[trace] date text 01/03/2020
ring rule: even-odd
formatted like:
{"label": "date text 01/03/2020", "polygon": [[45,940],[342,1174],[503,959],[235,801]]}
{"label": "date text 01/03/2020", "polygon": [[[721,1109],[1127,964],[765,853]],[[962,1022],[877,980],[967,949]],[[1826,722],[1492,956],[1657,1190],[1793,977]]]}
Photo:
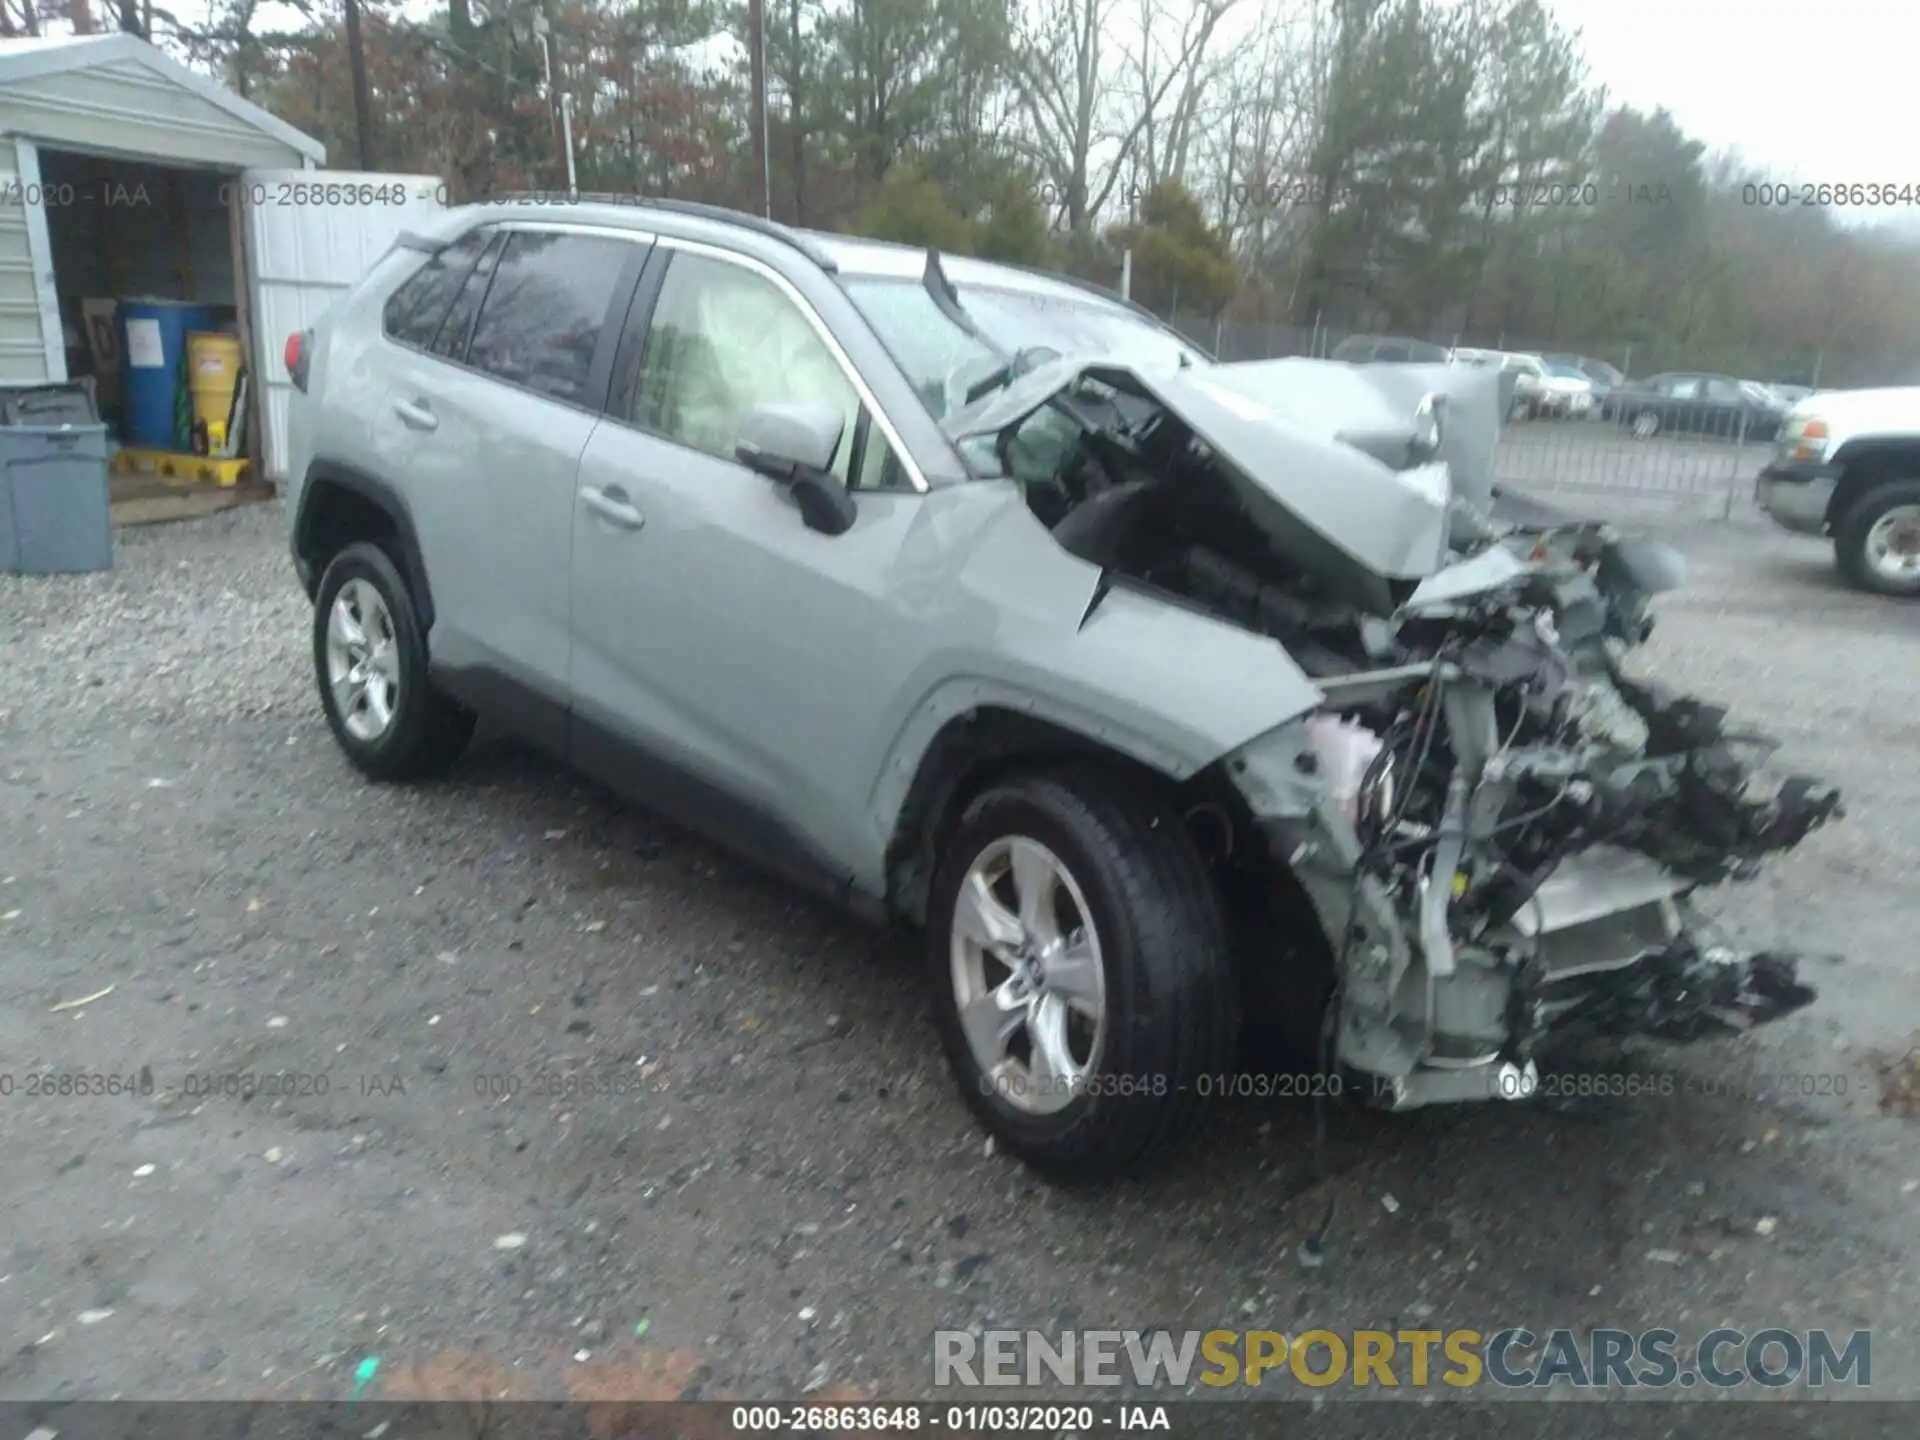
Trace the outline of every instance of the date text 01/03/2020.
{"label": "date text 01/03/2020", "polygon": [[1339,1073],[1300,1073],[1260,1074],[1245,1072],[1202,1073],[1190,1083],[1174,1084],[1163,1074],[1132,1075],[1095,1073],[1070,1076],[1045,1076],[1005,1072],[980,1080],[981,1092],[1005,1099],[1047,1098],[1069,1099],[1081,1096],[1163,1097],[1170,1093],[1191,1092],[1203,1098],[1294,1098],[1337,1097],[1342,1094],[1343,1078]]}
{"label": "date text 01/03/2020", "polygon": [[1172,1426],[1165,1406],[1134,1404],[1104,1406],[1044,1404],[966,1405],[939,1406],[906,1404],[867,1403],[854,1405],[742,1405],[731,1407],[730,1426],[736,1432],[821,1434],[839,1431],[862,1434],[878,1431],[941,1431],[954,1434],[1038,1433],[1051,1436],[1066,1433],[1089,1435],[1099,1430],[1172,1432]]}

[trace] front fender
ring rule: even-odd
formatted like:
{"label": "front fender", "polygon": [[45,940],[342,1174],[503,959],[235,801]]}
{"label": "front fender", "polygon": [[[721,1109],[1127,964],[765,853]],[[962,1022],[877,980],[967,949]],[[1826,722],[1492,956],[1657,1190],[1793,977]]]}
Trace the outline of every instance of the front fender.
{"label": "front fender", "polygon": [[1096,600],[1083,623],[1021,629],[965,656],[961,665],[926,686],[895,734],[870,799],[869,820],[876,835],[893,836],[935,741],[954,720],[987,709],[1021,715],[1151,768],[1176,783],[1189,778],[1251,740],[1319,706],[1322,693],[1277,642],[1130,588],[1114,587]]}

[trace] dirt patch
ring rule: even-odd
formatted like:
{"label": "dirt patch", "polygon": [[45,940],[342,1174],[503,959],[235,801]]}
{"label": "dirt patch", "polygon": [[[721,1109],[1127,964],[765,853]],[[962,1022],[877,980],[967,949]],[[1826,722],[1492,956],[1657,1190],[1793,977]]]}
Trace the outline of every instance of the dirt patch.
{"label": "dirt patch", "polygon": [[1909,1119],[1920,1118],[1920,1039],[1900,1055],[1881,1054],[1874,1060],[1874,1069],[1880,1083],[1879,1107],[1883,1112]]}

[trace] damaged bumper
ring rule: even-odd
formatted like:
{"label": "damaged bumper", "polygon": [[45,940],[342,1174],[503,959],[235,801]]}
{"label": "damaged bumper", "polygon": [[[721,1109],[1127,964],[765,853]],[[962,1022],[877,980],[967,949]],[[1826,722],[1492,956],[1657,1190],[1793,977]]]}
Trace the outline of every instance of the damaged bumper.
{"label": "damaged bumper", "polygon": [[1803,1008],[1816,997],[1788,953],[1745,954],[1725,943],[1691,902],[1700,887],[1752,876],[1763,861],[1843,812],[1836,792],[1802,776],[1769,786],[1754,757],[1766,744],[1731,730],[1719,709],[1625,679],[1598,636],[1623,616],[1610,601],[1590,634],[1569,642],[1557,623],[1579,628],[1578,605],[1515,603],[1517,591],[1495,604],[1445,597],[1442,615],[1402,617],[1402,634],[1437,634],[1438,650],[1421,661],[1326,682],[1322,713],[1281,727],[1232,757],[1227,770],[1265,836],[1271,857],[1301,884],[1321,925],[1335,974],[1325,1062],[1356,1073],[1389,1108],[1530,1096],[1540,1060],[1563,1042],[1639,1034],[1678,1042],[1743,1031]]}
{"label": "damaged bumper", "polygon": [[[1563,1003],[1581,1012],[1580,1031],[1608,1035],[1644,1035],[1683,1043],[1717,1035],[1738,1034],[1806,1007],[1818,994],[1798,979],[1798,957],[1782,953],[1743,954],[1720,945],[1703,946],[1691,935],[1682,935],[1666,947],[1606,969],[1604,979],[1564,976],[1550,983],[1560,990]],[[1497,1057],[1462,1064],[1431,1055],[1408,1073],[1376,1076],[1373,1099],[1386,1108],[1403,1111],[1435,1104],[1530,1099],[1539,1089],[1537,1060]],[[1533,1029],[1551,1039],[1568,1038],[1568,1031],[1541,1025],[1544,1013],[1532,1015]]]}

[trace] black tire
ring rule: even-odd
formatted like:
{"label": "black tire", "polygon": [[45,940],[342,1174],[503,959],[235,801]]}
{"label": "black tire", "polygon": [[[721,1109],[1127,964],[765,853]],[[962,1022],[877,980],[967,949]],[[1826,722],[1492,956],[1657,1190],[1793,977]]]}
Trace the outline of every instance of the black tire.
{"label": "black tire", "polygon": [[[1171,813],[1101,769],[1074,767],[1003,779],[971,800],[943,846],[933,880],[927,930],[935,1014],[949,1062],[969,1107],[1003,1146],[1052,1179],[1084,1182],[1126,1172],[1169,1152],[1196,1130],[1204,1114],[1206,1077],[1232,1068],[1239,1032],[1238,984],[1220,898],[1188,831]],[[1031,838],[1054,853],[1081,889],[1099,942],[1106,990],[1103,1050],[1093,1081],[1052,1114],[1030,1114],[1007,1101],[975,1058],[963,1033],[951,967],[953,918],[962,883],[976,860],[997,840]]]}
{"label": "black tire", "polygon": [[1897,598],[1920,598],[1920,575],[1902,583],[1875,570],[1867,552],[1868,536],[1877,522],[1896,506],[1920,505],[1920,479],[1908,479],[1885,484],[1862,495],[1845,509],[1834,526],[1834,544],[1838,566],[1850,583],[1871,593]]}
{"label": "black tire", "polygon": [[[428,655],[425,638],[410,590],[390,556],[376,543],[360,541],[343,548],[328,564],[316,592],[312,643],[316,682],[328,723],[338,744],[358,770],[381,782],[411,780],[441,773],[457,761],[472,737],[476,715],[435,688],[428,678]],[[334,603],[343,587],[357,579],[376,589],[392,620],[399,675],[393,719],[378,737],[369,741],[350,733],[328,679],[328,623]]]}
{"label": "black tire", "polygon": [[[1623,421],[1636,438],[1649,439],[1660,433],[1663,427],[1663,423],[1659,414],[1653,410],[1635,412],[1623,417]],[[1643,420],[1647,423],[1643,434],[1640,427]]]}

